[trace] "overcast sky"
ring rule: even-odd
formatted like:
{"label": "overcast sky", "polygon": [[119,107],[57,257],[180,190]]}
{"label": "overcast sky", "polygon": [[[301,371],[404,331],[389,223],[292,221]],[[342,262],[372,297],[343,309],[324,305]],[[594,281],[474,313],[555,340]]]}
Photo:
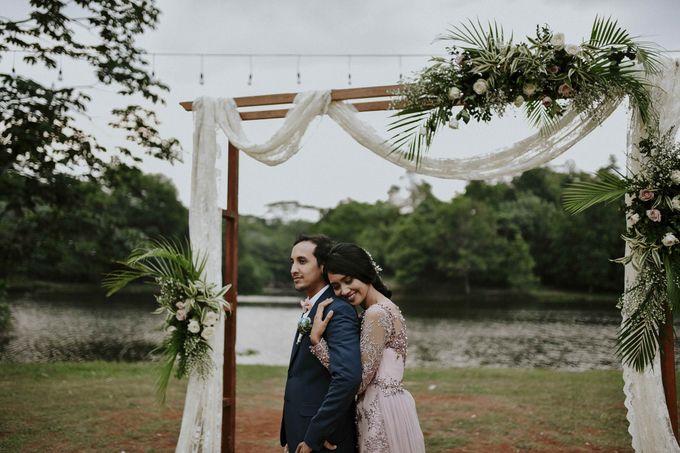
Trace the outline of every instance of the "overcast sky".
{"label": "overcast sky", "polygon": [[[533,33],[537,24],[549,24],[555,32],[565,32],[567,43],[578,43],[588,35],[595,16],[611,16],[632,33],[671,50],[680,50],[680,5],[677,0],[605,0],[497,0],[481,1],[451,0],[326,0],[237,0],[165,0],[157,2],[162,12],[158,29],[145,35],[139,43],[150,52],[340,54],[442,54],[445,43],[434,39],[450,27],[466,19],[495,20],[515,36],[516,42]],[[347,198],[370,202],[385,198],[390,185],[404,183],[404,170],[381,159],[359,146],[327,117],[314,121],[303,141],[303,150],[288,162],[272,169],[243,155],[240,168],[240,212],[265,215],[267,203],[288,200],[328,208]],[[301,84],[296,84],[297,58],[265,57],[253,58],[253,84],[248,86],[249,58],[203,58],[204,85],[199,84],[200,58],[156,56],[155,73],[171,87],[166,106],[158,109],[164,133],[178,137],[187,153],[192,151],[192,115],[179,107],[178,102],[202,96],[223,97],[348,87],[348,63],[346,58],[300,58]],[[458,157],[494,151],[533,133],[521,115],[511,116],[485,124],[471,124],[439,134],[431,154]],[[612,153],[623,164],[626,135],[627,111],[623,107],[598,129],[552,164],[559,166],[571,159],[579,169],[592,170],[604,165]],[[351,73],[353,87],[392,84],[397,81],[400,69],[398,58],[352,58]],[[115,146],[120,137],[106,129],[107,111],[120,100],[107,88],[93,91],[92,128],[103,143]],[[183,202],[189,203],[190,155],[186,155],[184,164],[169,164],[148,159],[144,164],[145,171],[167,174],[176,184]],[[264,142],[280,124],[281,120],[248,122],[245,129],[252,142]],[[464,188],[464,182],[426,178],[439,198],[448,199]],[[87,83],[90,76],[68,61],[63,61],[64,85]],[[19,0],[3,0],[3,16],[20,17],[26,2]],[[426,65],[427,57],[402,58],[401,71],[406,75]],[[389,122],[386,112],[363,113],[361,117],[382,131]],[[16,70],[56,84],[56,75],[28,69],[17,61]],[[0,64],[2,71],[11,65],[11,56],[5,56]]]}

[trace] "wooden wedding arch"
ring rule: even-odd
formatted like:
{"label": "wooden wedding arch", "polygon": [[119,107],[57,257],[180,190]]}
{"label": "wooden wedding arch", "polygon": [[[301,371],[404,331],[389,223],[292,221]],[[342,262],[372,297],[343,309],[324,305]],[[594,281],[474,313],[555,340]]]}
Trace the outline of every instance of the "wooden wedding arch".
{"label": "wooden wedding arch", "polygon": [[[227,206],[222,215],[225,221],[223,283],[232,283],[232,288],[225,297],[232,307],[232,315],[226,319],[224,342],[223,386],[223,407],[221,453],[235,453],[236,377],[236,326],[238,299],[238,202],[239,150],[232,144],[228,142],[227,177]],[[663,384],[666,402],[674,434],[678,440],[678,424],[675,367],[674,338],[672,316],[667,316],[662,332],[661,363]],[[393,94],[400,85],[384,85],[358,88],[336,89],[331,91],[331,101],[350,101],[359,112],[393,110]],[[239,108],[256,107],[264,107],[260,110],[239,111],[240,117],[244,121],[284,118],[291,107],[273,108],[272,106],[291,104],[299,93],[279,93],[264,95],[238,97],[233,99]],[[192,111],[192,102],[186,101],[179,104],[187,111]],[[384,98],[379,100],[365,101],[376,98]]]}

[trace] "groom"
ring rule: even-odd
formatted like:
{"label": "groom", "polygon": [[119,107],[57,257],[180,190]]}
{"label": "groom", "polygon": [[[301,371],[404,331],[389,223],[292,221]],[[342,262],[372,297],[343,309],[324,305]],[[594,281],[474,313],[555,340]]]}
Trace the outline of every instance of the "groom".
{"label": "groom", "polygon": [[280,437],[281,445],[291,452],[302,453],[329,451],[325,447],[338,446],[332,451],[346,453],[355,453],[356,436],[354,397],[361,381],[362,374],[359,344],[360,325],[354,308],[342,299],[337,298],[323,276],[323,264],[332,246],[331,240],[324,235],[298,236],[291,252],[291,274],[296,290],[306,293],[310,308],[303,316],[313,320],[319,303],[330,297],[336,299],[326,308],[326,312],[333,310],[333,317],[324,335],[329,348],[330,366],[327,370],[310,351],[309,331],[299,327],[293,344],[284,396],[283,416]]}

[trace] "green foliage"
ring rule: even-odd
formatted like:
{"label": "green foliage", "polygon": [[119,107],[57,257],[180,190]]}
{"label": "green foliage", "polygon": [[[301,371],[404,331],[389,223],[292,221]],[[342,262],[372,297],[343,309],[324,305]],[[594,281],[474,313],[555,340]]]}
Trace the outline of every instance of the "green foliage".
{"label": "green foliage", "polygon": [[[118,222],[108,209],[114,209],[103,194],[95,195],[97,184],[106,190],[114,189],[107,180],[108,174],[128,165],[135,165],[141,161],[141,154],[174,162],[182,148],[177,139],[160,137],[158,120],[152,108],[162,103],[169,88],[152,74],[145,51],[136,45],[140,36],[157,25],[160,12],[154,1],[140,0],[121,1],[76,0],[71,2],[55,1],[32,1],[26,17],[15,18],[0,17],[0,57],[15,54],[26,64],[41,67],[56,74],[60,61],[72,61],[92,71],[95,83],[89,86],[69,86],[66,80],[57,88],[48,86],[13,71],[0,74],[0,234],[12,258],[0,268],[0,275],[38,270],[42,277],[56,278],[66,269],[67,278],[84,279],[101,270],[103,261],[126,252],[141,237],[136,230]],[[122,132],[115,153],[100,144],[92,131],[86,129],[88,110],[95,92],[101,89],[118,92],[120,103],[111,112],[109,126]],[[162,223],[149,220],[152,215],[165,215],[155,210],[141,211],[148,225]],[[64,262],[50,261],[62,257],[78,258]],[[111,238],[109,247],[104,242],[106,233]],[[62,238],[56,230],[65,226]],[[86,267],[93,261],[95,269]]]}
{"label": "green foliage", "polygon": [[[27,183],[27,179],[9,172],[0,176],[0,187],[13,195],[8,199],[0,198],[0,248],[4,251],[0,256],[0,276],[22,276],[47,280],[80,281],[99,281],[102,274],[112,270],[112,261],[121,259],[141,241],[156,236],[178,237],[187,236],[187,210],[177,199],[177,190],[167,177],[159,175],[147,175],[126,166],[119,166],[107,170],[102,184],[63,175],[56,176],[52,184],[43,183],[39,189],[51,198],[47,200],[42,196],[32,197],[33,185]],[[12,205],[14,197],[25,197],[24,201]]]}
{"label": "green foliage", "polygon": [[[214,365],[209,353],[210,347],[207,341],[213,333],[214,325],[224,308],[229,310],[229,303],[224,300],[224,296],[231,286],[218,287],[214,284],[206,282],[204,273],[208,257],[205,251],[192,250],[188,242],[184,244],[165,239],[156,239],[149,242],[133,250],[127,258],[119,263],[125,266],[108,274],[102,281],[102,286],[107,290],[107,296],[114,294],[135,280],[140,279],[150,280],[158,285],[159,289],[156,299],[159,306],[155,313],[165,315],[164,328],[169,332],[158,350],[163,353],[158,381],[158,393],[160,400],[164,402],[169,380],[173,369],[177,363],[176,377],[181,378],[193,373],[205,379],[212,372]],[[188,326],[190,322],[196,324],[196,330],[191,332]]]}
{"label": "green foliage", "polygon": [[548,26],[537,27],[535,36],[527,38],[527,42],[515,44],[512,36],[507,38],[502,28],[495,22],[486,25],[469,20],[454,27],[441,39],[453,43],[447,48],[448,58],[432,58],[432,64],[411,80],[403,84],[398,91],[400,110],[395,115],[389,130],[396,131],[390,140],[394,152],[402,152],[407,159],[419,162],[440,128],[448,123],[455,128],[459,119],[467,123],[471,118],[488,123],[495,116],[502,116],[509,105],[524,106],[527,119],[544,133],[553,130],[560,118],[570,107],[597,117],[600,107],[628,96],[645,124],[652,124],[655,117],[646,76],[659,70],[660,53],[651,43],[639,42],[613,20],[597,17],[594,22],[589,40],[579,46],[564,44],[564,36],[553,32]]}

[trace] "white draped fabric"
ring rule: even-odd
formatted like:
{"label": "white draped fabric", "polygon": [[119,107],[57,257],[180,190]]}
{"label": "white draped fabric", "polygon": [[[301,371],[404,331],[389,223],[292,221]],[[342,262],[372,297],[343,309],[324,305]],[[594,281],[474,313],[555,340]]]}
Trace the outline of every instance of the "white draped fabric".
{"label": "white draped fabric", "polygon": [[[601,106],[597,115],[587,117],[572,111],[567,113],[549,135],[535,134],[508,147],[467,158],[432,158],[424,155],[418,166],[393,152],[387,141],[371,126],[361,121],[355,107],[343,102],[331,102],[330,90],[299,93],[279,130],[263,143],[254,144],[245,135],[234,99],[198,98],[193,105],[195,123],[190,220],[192,248],[211,252],[208,268],[208,281],[220,283],[220,219],[216,197],[216,128],[221,129],[231,143],[253,158],[268,165],[278,165],[291,158],[300,149],[300,142],[313,118],[326,114],[366,148],[396,165],[417,173],[442,178],[468,180],[485,179],[517,174],[544,164],[559,156],[588,134],[615,110],[619,103],[611,102]],[[220,447],[224,322],[222,318],[213,341],[213,357],[218,368],[208,382],[190,377],[177,452],[217,452]],[[655,367],[643,373],[636,373],[628,368],[624,369],[626,404],[634,448],[640,452],[680,451],[672,435],[661,386],[657,356]],[[661,108],[662,123],[666,128],[680,120],[678,65],[674,62],[659,79],[666,89],[655,94]],[[629,136],[629,148],[631,157],[636,151],[634,145],[639,137],[641,125],[634,118]],[[628,268],[626,281],[630,282],[632,277]]]}
{"label": "white draped fabric", "polygon": [[[217,147],[215,130],[215,100],[207,98],[201,98],[194,103],[195,127],[194,131],[189,222],[191,247],[194,254],[209,254],[204,277],[207,283],[222,286],[221,251],[221,213],[217,203],[216,164]],[[215,366],[213,373],[209,378],[203,379],[194,374],[189,377],[180,434],[176,448],[176,453],[219,453],[221,448],[222,404],[222,378],[224,354],[224,315],[220,313],[220,318],[215,327],[215,333],[209,342],[212,349],[211,355]]]}
{"label": "white draped fabric", "polygon": [[[633,448],[636,452],[653,453],[680,453],[680,448],[673,434],[666,406],[662,382],[658,350],[652,366],[642,374],[627,366],[623,367],[625,402]],[[680,126],[680,61],[668,62],[665,72],[650,82],[658,87],[652,90],[653,105],[659,114],[659,128],[663,133],[670,128]],[[628,135],[628,168],[630,173],[637,173],[640,167],[639,163],[640,155],[637,144],[644,135],[644,126],[637,115],[632,115]],[[625,271],[625,287],[629,288],[635,281],[636,273],[631,264],[627,265]]]}

